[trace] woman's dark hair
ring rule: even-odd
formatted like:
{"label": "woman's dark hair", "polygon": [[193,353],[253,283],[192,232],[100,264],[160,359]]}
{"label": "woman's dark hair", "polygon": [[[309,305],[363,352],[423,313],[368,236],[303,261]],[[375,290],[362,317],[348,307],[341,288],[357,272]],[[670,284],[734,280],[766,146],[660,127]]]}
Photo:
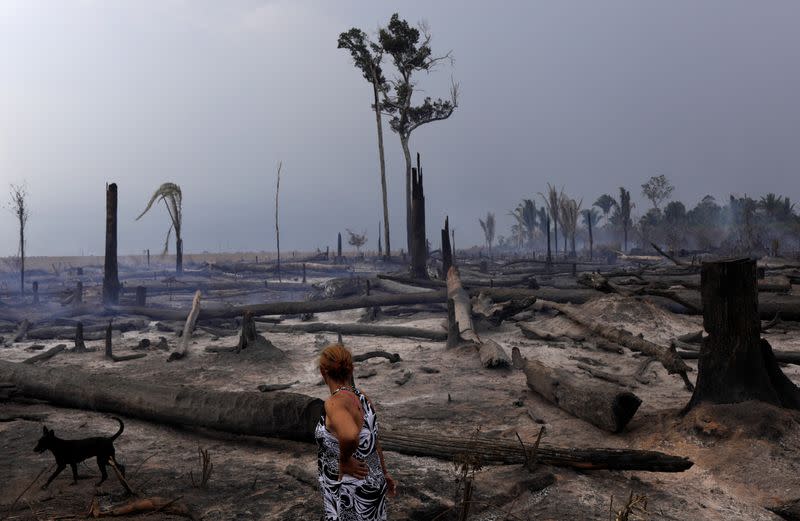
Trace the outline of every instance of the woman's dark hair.
{"label": "woman's dark hair", "polygon": [[323,374],[336,381],[343,382],[347,382],[351,380],[353,369],[353,362],[351,352],[341,344],[337,343],[330,345],[323,350],[320,356],[319,366]]}

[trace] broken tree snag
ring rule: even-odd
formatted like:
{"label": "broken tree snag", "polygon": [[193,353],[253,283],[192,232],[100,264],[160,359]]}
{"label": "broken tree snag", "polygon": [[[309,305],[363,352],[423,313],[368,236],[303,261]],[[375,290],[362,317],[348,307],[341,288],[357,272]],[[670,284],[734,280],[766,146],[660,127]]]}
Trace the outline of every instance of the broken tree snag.
{"label": "broken tree snag", "polygon": [[67,344],[59,344],[54,347],[48,350],[27,359],[22,362],[28,364],[32,364],[39,361],[46,360],[65,350]]}
{"label": "broken tree snag", "polygon": [[[455,437],[451,435],[424,434],[420,432],[384,431],[380,435],[380,442],[383,449],[397,452],[408,455],[438,458],[451,461],[458,455],[468,454],[479,454],[482,461],[487,463],[524,464],[527,456],[517,441],[496,439],[485,437]],[[537,447],[536,456],[537,462],[547,465],[585,470],[627,470],[661,472],[682,472],[692,467],[693,462],[686,458],[666,454],[658,452],[628,449],[588,448],[561,448],[542,443]]]}
{"label": "broken tree snag", "polygon": [[343,259],[342,258],[342,237],[341,232],[338,232],[337,241],[337,252],[336,261],[337,263],[341,263]]}
{"label": "broken tree snag", "polygon": [[584,315],[575,308],[571,306],[538,299],[537,303],[544,308],[552,309],[558,311],[571,320],[585,327],[593,333],[607,340],[624,347],[656,358],[670,374],[677,374],[681,376],[687,389],[692,391],[694,387],[686,375],[692,369],[673,351],[648,341],[623,329],[610,326],[604,324]]}
{"label": "broken tree snag", "polygon": [[579,378],[562,369],[548,367],[537,361],[527,360],[523,368],[528,386],[548,401],[569,413],[609,432],[620,432],[635,414],[642,401],[633,393],[620,391],[618,386],[604,382],[591,381]]}
{"label": "broken tree snag", "polygon": [[460,337],[467,342],[480,343],[480,339],[474,329],[471,313],[471,304],[469,296],[462,286],[457,267],[451,267],[447,274],[447,295],[449,300],[453,302],[455,320],[458,324]]}
{"label": "broken tree snag", "polygon": [[142,307],[146,306],[147,292],[147,286],[137,286],[135,296],[135,305],[138,306],[142,306]]}
{"label": "broken tree snag", "polygon": [[117,187],[116,183],[107,184],[106,191],[106,226],[105,249],[103,291],[103,303],[107,305],[115,305],[119,303],[120,284],[118,274],[117,249]]}
{"label": "broken tree snag", "polygon": [[34,281],[32,284],[33,294],[33,303],[34,305],[39,304],[39,285],[38,281]]}
{"label": "broken tree snag", "polygon": [[192,332],[200,312],[200,307],[201,293],[198,289],[195,293],[191,310],[186,320],[181,338],[179,340],[178,349],[168,356],[168,362],[184,358],[187,354]]}
{"label": "broken tree snag", "polygon": [[452,248],[451,248],[449,224],[449,217],[446,217],[444,227],[441,231],[441,242],[442,264],[443,264],[442,271],[443,278],[446,278],[449,269],[453,264]]}
{"label": "broken tree snag", "polygon": [[422,172],[416,168],[412,168],[411,213],[411,274],[414,278],[421,279],[428,279],[427,266],[427,244],[425,228],[425,204]]}
{"label": "broken tree snag", "polygon": [[737,403],[754,399],[784,407],[800,409],[800,390],[781,372],[769,343],[760,338],[761,324],[759,319],[756,263],[750,259],[736,259],[704,263],[701,270],[701,283],[704,329],[708,334],[702,342],[698,364],[698,375],[696,388],[686,410],[704,401],[715,403]]}
{"label": "broken tree snag", "polygon": [[76,326],[75,339],[75,344],[72,352],[86,352],[87,350],[84,339],[84,328],[83,323],[79,321]]}
{"label": "broken tree snag", "polygon": [[313,441],[314,428],[323,410],[323,400],[299,394],[283,392],[264,393],[256,392],[217,391],[188,386],[164,384],[125,378],[117,375],[90,374],[74,367],[64,368],[50,368],[0,361],[0,381],[14,384],[23,396],[45,400],[57,405],[81,409],[112,413],[163,424],[203,427],[238,434],[265,436],[304,441]]}

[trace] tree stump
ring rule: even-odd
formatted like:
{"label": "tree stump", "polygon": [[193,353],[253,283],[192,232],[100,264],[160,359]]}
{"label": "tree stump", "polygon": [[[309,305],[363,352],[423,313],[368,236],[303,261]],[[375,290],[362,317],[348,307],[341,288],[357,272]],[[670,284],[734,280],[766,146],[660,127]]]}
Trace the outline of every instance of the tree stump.
{"label": "tree stump", "polygon": [[146,306],[147,290],[147,286],[137,286],[136,291],[135,298],[136,306]]}
{"label": "tree stump", "polygon": [[734,259],[723,261],[704,263],[701,270],[701,286],[704,328],[708,334],[701,346],[696,387],[686,410],[704,401],[715,403],[737,403],[749,400],[758,400],[784,407],[800,409],[800,390],[783,374],[767,341],[760,338],[761,328],[758,309],[757,272],[755,261],[750,259]]}

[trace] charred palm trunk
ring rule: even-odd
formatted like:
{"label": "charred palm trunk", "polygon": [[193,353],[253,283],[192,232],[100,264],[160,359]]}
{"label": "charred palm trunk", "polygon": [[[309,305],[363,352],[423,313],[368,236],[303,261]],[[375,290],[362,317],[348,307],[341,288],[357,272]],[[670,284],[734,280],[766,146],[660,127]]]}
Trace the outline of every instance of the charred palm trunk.
{"label": "charred palm trunk", "polygon": [[120,285],[118,275],[117,246],[117,205],[118,199],[116,183],[112,183],[107,186],[106,195],[106,234],[104,268],[103,295],[103,300],[104,304],[111,304],[115,305],[119,303],[119,299]]}
{"label": "charred palm trunk", "polygon": [[176,238],[176,273],[180,276],[183,272],[183,242],[181,238]]}
{"label": "charred palm trunk", "polygon": [[587,222],[589,238],[589,246],[590,260],[593,260],[593,235],[591,217]]}
{"label": "charred palm trunk", "polygon": [[546,220],[547,234],[547,256],[546,260],[548,264],[552,262],[551,244],[550,227],[550,219],[548,216]]}
{"label": "charred palm trunk", "polygon": [[412,239],[411,243],[412,247],[411,252],[411,273],[414,278],[423,279],[428,279],[427,268],[427,245],[425,229],[425,205],[422,174],[416,168],[412,168],[412,204],[411,221]]}

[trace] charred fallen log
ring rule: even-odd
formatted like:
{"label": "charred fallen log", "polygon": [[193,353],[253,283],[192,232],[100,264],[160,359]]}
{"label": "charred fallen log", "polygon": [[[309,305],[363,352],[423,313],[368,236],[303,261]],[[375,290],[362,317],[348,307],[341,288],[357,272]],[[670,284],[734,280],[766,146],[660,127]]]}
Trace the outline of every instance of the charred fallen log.
{"label": "charred fallen log", "polygon": [[[467,438],[451,436],[441,436],[411,432],[388,431],[381,434],[380,439],[383,449],[416,456],[433,457],[452,461],[455,456],[462,454],[479,454],[483,461],[489,463],[522,464],[526,462],[526,454],[522,451],[518,441],[502,440],[483,438]],[[584,449],[555,447],[541,442],[536,452],[537,461],[549,465],[586,470],[626,470],[664,472],[682,472],[692,467],[693,462],[686,458],[664,454],[659,452],[627,449],[586,448]]]}
{"label": "charred fallen log", "polygon": [[528,360],[523,367],[528,386],[548,401],[569,413],[609,432],[620,432],[635,414],[642,401],[633,393],[622,391],[616,385],[579,378],[562,369],[548,367],[538,361]]}
{"label": "charred fallen log", "polygon": [[300,394],[276,392],[272,393],[220,391],[134,380],[113,375],[89,374],[73,367],[50,368],[0,361],[0,381],[14,384],[20,393],[27,397],[45,400],[57,405],[113,413],[169,425],[191,425],[235,433],[308,441],[312,441],[314,427],[322,412],[323,401]]}
{"label": "charred fallen log", "polygon": [[[0,361],[0,381],[10,383],[21,396],[45,400],[67,407],[113,413],[162,424],[195,426],[236,434],[271,437],[312,442],[315,427],[323,410],[323,400],[299,394],[279,391],[271,393],[218,391],[182,386],[173,386],[108,375],[92,375],[74,368],[46,368]],[[526,456],[518,442],[483,438],[473,439],[417,432],[383,431],[380,438],[383,448],[405,454],[453,460],[454,455],[479,452],[486,463],[524,464]],[[693,465],[689,459],[652,451],[597,448],[562,448],[541,444],[537,452],[537,460],[545,464],[588,470],[628,470],[666,472],[682,472]],[[70,393],[62,392],[69,387]]]}
{"label": "charred fallen log", "polygon": [[418,338],[434,341],[446,341],[448,332],[428,330],[418,328],[401,326],[353,324],[339,324],[314,322],[301,324],[277,324],[264,326],[260,329],[270,332],[285,333],[293,333],[297,332],[310,333],[326,332],[337,333],[344,335],[385,336],[389,337]]}

